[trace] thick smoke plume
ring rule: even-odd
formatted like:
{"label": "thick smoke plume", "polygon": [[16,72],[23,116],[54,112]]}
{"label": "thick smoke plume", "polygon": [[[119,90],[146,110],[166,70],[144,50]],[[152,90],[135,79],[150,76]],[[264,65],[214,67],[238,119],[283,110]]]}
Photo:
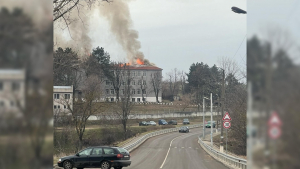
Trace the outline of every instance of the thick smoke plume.
{"label": "thick smoke plume", "polygon": [[120,0],[116,1],[112,1],[114,3],[104,4],[100,8],[100,14],[105,17],[108,21],[112,32],[116,37],[117,41],[120,43],[123,48],[127,53],[127,57],[130,63],[132,64],[136,63],[136,59],[140,59],[141,60],[146,64],[150,64],[149,61],[144,60],[144,54],[140,51],[141,45],[139,40],[138,39],[138,33],[136,30],[132,29],[133,24],[130,13],[128,4],[128,0]]}

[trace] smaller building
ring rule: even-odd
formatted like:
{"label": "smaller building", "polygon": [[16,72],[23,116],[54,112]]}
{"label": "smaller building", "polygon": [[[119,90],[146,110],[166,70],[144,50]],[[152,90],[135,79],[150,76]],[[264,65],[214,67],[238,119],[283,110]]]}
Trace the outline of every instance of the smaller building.
{"label": "smaller building", "polygon": [[54,86],[53,89],[53,112],[56,113],[62,113],[60,112],[68,113],[69,111],[68,106],[70,106],[70,109],[73,109],[73,86]]}
{"label": "smaller building", "polygon": [[0,69],[0,114],[9,113],[15,114],[17,115],[21,115],[21,111],[25,106],[25,70],[19,69]]}

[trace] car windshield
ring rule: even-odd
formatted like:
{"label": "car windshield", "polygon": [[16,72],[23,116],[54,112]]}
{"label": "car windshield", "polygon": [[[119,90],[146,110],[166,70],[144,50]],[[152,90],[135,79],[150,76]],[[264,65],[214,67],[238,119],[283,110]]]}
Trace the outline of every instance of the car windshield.
{"label": "car windshield", "polygon": [[212,122],[208,121],[207,124],[210,124]]}
{"label": "car windshield", "polygon": [[181,127],[181,129],[186,129],[188,127]]}
{"label": "car windshield", "polygon": [[188,121],[188,119],[184,119],[183,121]]}

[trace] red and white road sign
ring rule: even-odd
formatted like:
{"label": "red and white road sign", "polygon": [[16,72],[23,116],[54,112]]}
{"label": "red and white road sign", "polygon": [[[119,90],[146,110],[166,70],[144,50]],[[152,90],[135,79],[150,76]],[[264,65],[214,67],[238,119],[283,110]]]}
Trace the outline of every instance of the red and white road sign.
{"label": "red and white road sign", "polygon": [[231,121],[231,118],[228,112],[226,112],[222,120],[225,121]]}
{"label": "red and white road sign", "polygon": [[230,128],[231,126],[231,122],[229,121],[224,121],[223,123],[223,127],[226,129]]}
{"label": "red and white road sign", "polygon": [[269,128],[268,133],[270,138],[272,139],[276,139],[280,137],[281,135],[281,131],[280,127],[276,126],[273,126]]}
{"label": "red and white road sign", "polygon": [[281,126],[282,124],[282,123],[277,113],[275,112],[273,112],[269,119],[268,124],[270,126]]}

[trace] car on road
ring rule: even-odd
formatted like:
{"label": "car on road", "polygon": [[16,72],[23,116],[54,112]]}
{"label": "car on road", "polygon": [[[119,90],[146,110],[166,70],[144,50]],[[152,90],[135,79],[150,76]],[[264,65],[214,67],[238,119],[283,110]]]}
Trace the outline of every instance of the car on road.
{"label": "car on road", "polygon": [[179,133],[183,132],[188,133],[189,132],[189,128],[186,126],[182,126],[181,128],[180,126]]}
{"label": "car on road", "polygon": [[177,121],[176,120],[172,120],[168,122],[168,124],[173,125],[177,125]]}
{"label": "car on road", "polygon": [[121,169],[124,167],[130,166],[131,164],[130,155],[128,151],[122,148],[118,147],[117,147],[95,146],[97,147],[90,147],[82,150],[74,155],[63,157],[59,159],[58,164],[59,167],[63,167],[65,169],[72,169],[73,167],[79,169],[88,168],[92,168],[111,169],[109,168],[113,167],[116,169]]}
{"label": "car on road", "polygon": [[[212,121],[208,121],[205,126],[207,128],[211,128],[211,126],[213,126],[214,129],[216,126],[216,122],[214,121],[210,122]],[[212,125],[211,125],[211,124],[212,124]]]}
{"label": "car on road", "polygon": [[169,124],[165,121],[167,120],[161,119],[159,119],[158,124],[161,125],[166,125]]}
{"label": "car on road", "polygon": [[189,120],[187,119],[183,119],[183,124],[190,124]]}
{"label": "car on road", "polygon": [[143,122],[139,122],[139,126],[147,126],[147,122],[145,121],[141,121]]}
{"label": "car on road", "polygon": [[157,126],[155,125],[157,124],[153,121],[150,121],[146,123],[148,124],[147,125]]}

